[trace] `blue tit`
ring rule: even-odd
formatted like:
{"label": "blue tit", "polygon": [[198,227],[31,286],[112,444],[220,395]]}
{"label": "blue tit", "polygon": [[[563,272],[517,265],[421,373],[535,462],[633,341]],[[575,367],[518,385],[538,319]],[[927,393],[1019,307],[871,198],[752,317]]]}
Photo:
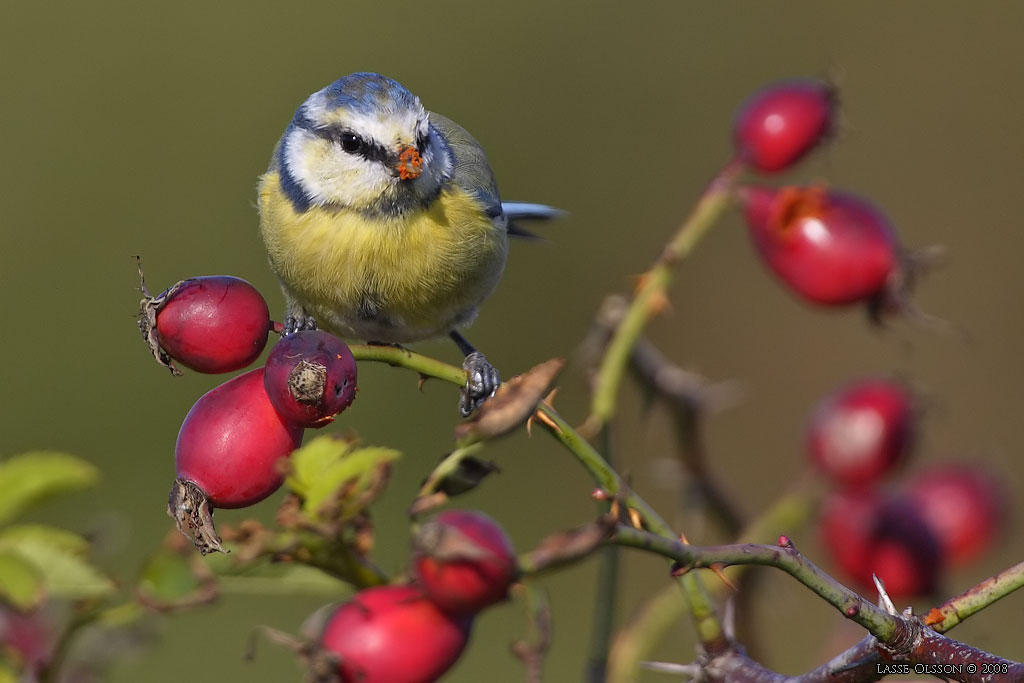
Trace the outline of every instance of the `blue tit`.
{"label": "blue tit", "polygon": [[449,335],[464,353],[469,379],[460,399],[460,413],[467,416],[501,384],[495,368],[457,330],[473,321],[482,302],[493,292],[505,267],[509,235],[524,234],[513,222],[518,219],[549,219],[561,212],[540,204],[501,202],[497,185],[483,149],[469,133],[447,118],[426,110],[417,98],[396,81],[370,72],[347,75],[306,98],[276,145],[268,169],[259,182],[260,229],[271,267],[280,280],[287,304],[285,334],[320,326],[344,338],[396,344]]}

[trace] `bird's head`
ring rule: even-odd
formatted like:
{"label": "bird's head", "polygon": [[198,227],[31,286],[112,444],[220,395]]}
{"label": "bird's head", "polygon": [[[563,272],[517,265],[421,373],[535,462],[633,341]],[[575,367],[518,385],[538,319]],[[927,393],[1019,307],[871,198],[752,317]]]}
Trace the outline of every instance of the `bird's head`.
{"label": "bird's head", "polygon": [[430,125],[428,113],[417,98],[396,81],[371,73],[356,73],[341,78],[325,88],[312,94],[298,109],[281,143],[278,162],[287,191],[297,205],[347,208],[368,213],[395,214],[423,205],[435,196],[442,183],[450,176],[453,164],[450,150],[440,133]]}

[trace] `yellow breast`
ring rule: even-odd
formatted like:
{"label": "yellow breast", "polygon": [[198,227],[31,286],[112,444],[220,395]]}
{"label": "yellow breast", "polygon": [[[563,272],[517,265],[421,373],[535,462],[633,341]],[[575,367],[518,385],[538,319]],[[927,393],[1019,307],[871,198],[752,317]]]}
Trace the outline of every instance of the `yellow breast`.
{"label": "yellow breast", "polygon": [[473,196],[457,188],[444,189],[428,209],[393,218],[368,217],[357,212],[316,208],[298,214],[281,190],[277,171],[262,176],[259,189],[261,231],[271,264],[290,298],[298,303],[324,327],[345,337],[390,342],[405,342],[441,335],[472,319],[479,304],[493,291],[504,267],[507,251],[506,231],[496,227]]}

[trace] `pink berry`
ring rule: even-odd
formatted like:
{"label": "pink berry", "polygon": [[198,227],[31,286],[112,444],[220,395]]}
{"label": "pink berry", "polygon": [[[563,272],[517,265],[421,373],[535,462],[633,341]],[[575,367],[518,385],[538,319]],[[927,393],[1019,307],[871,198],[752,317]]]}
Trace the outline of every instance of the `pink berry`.
{"label": "pink berry", "polygon": [[176,470],[179,482],[192,482],[200,488],[214,508],[237,508],[249,506],[267,497],[279,488],[284,478],[277,461],[287,457],[301,442],[303,428],[282,418],[273,407],[264,388],[264,370],[259,368],[240,375],[209,391],[196,402],[186,417],[179,432],[175,449]]}
{"label": "pink berry", "polygon": [[333,417],[347,408],[354,400],[356,389],[356,363],[347,345],[335,336],[323,331],[314,330],[299,332],[283,337],[274,347],[265,365],[265,388],[272,403],[281,415],[290,421],[308,427],[321,427],[333,421]]}
{"label": "pink berry", "polygon": [[890,289],[899,285],[903,267],[903,254],[894,231],[887,218],[869,202],[851,194],[815,187],[786,187],[779,189],[747,186],[742,192],[750,235],[762,259],[790,289],[813,303],[832,306],[863,302],[876,306],[887,296],[900,294]]}
{"label": "pink berry", "polygon": [[0,651],[5,651],[11,659],[19,663],[25,675],[22,680],[38,680],[37,675],[45,671],[48,663],[52,660],[61,630],[54,628],[50,616],[43,609],[26,612],[21,612],[5,605],[0,605]]}
{"label": "pink berry", "polygon": [[771,84],[754,93],[740,108],[734,121],[733,140],[739,158],[748,165],[765,172],[781,171],[796,163],[831,132],[835,115],[836,93],[827,83],[808,79],[783,81]]}
{"label": "pink berry", "polygon": [[1005,513],[1004,491],[994,476],[976,466],[964,463],[939,465],[917,474],[907,483],[906,495],[935,532],[942,546],[945,557],[951,564],[961,565],[974,559],[990,545],[1001,529]]}
{"label": "pink berry", "polygon": [[453,613],[475,613],[488,606],[506,599],[509,588],[518,576],[518,568],[511,542],[501,527],[487,515],[474,511],[451,510],[443,512],[421,526],[414,540],[413,575],[428,597],[444,610]]}
{"label": "pink berry", "polygon": [[819,403],[809,423],[806,440],[809,456],[822,472],[837,483],[848,486],[857,486],[875,482],[884,474],[906,458],[913,444],[916,418],[913,396],[901,382],[879,378],[870,378],[856,381],[830,395]]}
{"label": "pink berry", "polygon": [[176,374],[181,374],[173,365],[172,359],[198,372],[213,374],[226,373],[249,366],[264,349],[271,326],[267,304],[257,289],[244,280],[230,276],[203,276],[181,281],[156,297],[147,297],[142,301],[139,326],[156,359]]}
{"label": "pink berry", "polygon": [[329,618],[320,640],[322,647],[335,656],[339,681],[343,683],[427,683],[436,680],[455,663],[468,641],[472,620],[470,616],[452,616],[442,611],[416,588],[408,586],[382,586],[363,590],[350,601],[339,606]]}

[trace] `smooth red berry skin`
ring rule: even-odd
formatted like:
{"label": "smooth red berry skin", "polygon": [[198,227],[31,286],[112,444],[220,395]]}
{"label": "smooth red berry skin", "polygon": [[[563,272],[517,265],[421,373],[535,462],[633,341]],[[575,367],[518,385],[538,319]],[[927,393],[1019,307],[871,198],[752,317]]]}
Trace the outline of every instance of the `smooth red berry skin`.
{"label": "smooth red berry skin", "polygon": [[989,547],[1001,529],[1005,515],[1004,492],[998,481],[989,473],[971,464],[941,464],[916,474],[906,484],[905,495],[935,532],[941,544],[945,558],[951,565],[962,565],[973,560]]}
{"label": "smooth red berry skin", "polygon": [[806,447],[811,460],[822,472],[836,483],[845,486],[859,486],[875,482],[895,466],[906,459],[913,445],[916,419],[914,399],[907,387],[900,382],[881,378],[867,378],[851,383],[822,400],[814,411],[807,428]]}
{"label": "smooth red berry skin", "polygon": [[733,126],[733,140],[739,159],[755,169],[770,173],[785,170],[803,157],[831,132],[835,115],[835,92],[827,83],[806,79],[784,81],[771,84],[754,93],[738,110]]}
{"label": "smooth red berry skin", "polygon": [[307,427],[322,427],[331,422],[334,416],[346,409],[355,398],[357,370],[356,363],[348,346],[338,338],[324,331],[312,330],[298,332],[284,337],[275,345],[265,365],[265,388],[271,401],[280,414],[289,420]]}
{"label": "smooth red berry skin", "polygon": [[816,187],[785,187],[780,189],[752,186],[743,189],[742,194],[749,233],[763,261],[794,292],[812,303],[829,306],[838,306],[862,302],[869,303],[881,297],[902,270],[902,251],[893,228],[884,214],[866,200],[848,193]]}
{"label": "smooth red berry skin", "polygon": [[448,510],[422,525],[414,541],[413,566],[413,577],[427,595],[442,609],[457,614],[478,612],[484,608],[507,599],[509,587],[519,577],[516,557],[510,540],[500,525],[488,516],[476,511]]}
{"label": "smooth red berry skin", "polygon": [[408,586],[382,586],[363,590],[350,601],[339,606],[329,619],[321,637],[321,647],[337,656],[339,679],[344,683],[427,683],[436,680],[455,663],[468,641],[472,618],[453,616],[442,611],[416,588]]}
{"label": "smooth red berry skin", "polygon": [[267,497],[279,488],[284,478],[277,461],[288,457],[301,443],[303,428],[282,418],[274,408],[266,394],[263,382],[263,369],[259,368],[235,377],[206,393],[192,406],[179,431],[175,451],[177,477],[194,482],[206,495],[215,508],[239,508],[251,505]]}
{"label": "smooth red berry skin", "polygon": [[258,290],[245,280],[230,276],[205,276],[185,280],[159,307],[156,316],[156,333],[161,348],[172,358],[196,372],[212,374],[226,373],[249,366],[262,352],[266,345],[271,325],[267,304]]}

